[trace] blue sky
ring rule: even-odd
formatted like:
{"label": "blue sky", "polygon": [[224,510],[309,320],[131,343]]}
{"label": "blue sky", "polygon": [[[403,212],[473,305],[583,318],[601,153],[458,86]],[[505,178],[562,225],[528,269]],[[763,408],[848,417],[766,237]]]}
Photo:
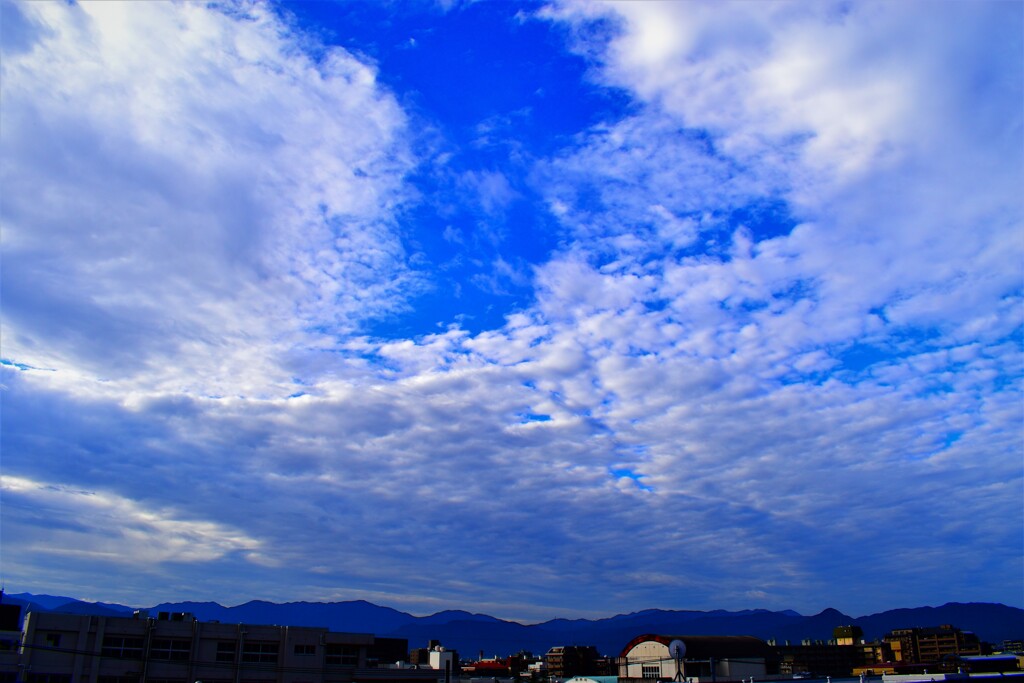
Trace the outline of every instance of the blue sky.
{"label": "blue sky", "polygon": [[1024,404],[1021,396],[1024,149],[1022,3],[547,3],[5,3],[0,66],[0,182],[2,186],[2,569],[7,588],[145,606],[165,600],[369,600],[420,614],[456,607],[524,621],[608,615],[645,609],[838,609],[856,616],[898,607],[980,600],[1024,606]]}

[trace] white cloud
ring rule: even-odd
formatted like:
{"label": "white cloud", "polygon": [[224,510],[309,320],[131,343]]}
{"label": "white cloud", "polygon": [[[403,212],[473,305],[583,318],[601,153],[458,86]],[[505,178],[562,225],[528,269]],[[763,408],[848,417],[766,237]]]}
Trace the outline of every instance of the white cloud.
{"label": "white cloud", "polygon": [[[129,540],[165,532],[179,545],[195,542],[204,569],[177,577],[179,589],[214,599],[329,599],[362,595],[434,607],[500,606],[508,617],[588,603],[606,613],[648,607],[748,607],[752,596],[775,608],[821,609],[806,596],[827,595],[851,612],[935,600],[928,578],[941,568],[950,598],[1011,601],[1019,579],[1019,521],[1005,518],[1019,503],[1020,235],[1019,79],[978,80],[995,62],[1020,76],[1020,61],[989,53],[1007,5],[955,6],[920,17],[919,6],[767,4],[628,3],[552,9],[585,37],[589,19],[614,13],[621,32],[605,43],[578,46],[595,61],[595,77],[630,90],[639,101],[630,117],[584,132],[577,147],[539,164],[529,179],[561,222],[565,239],[550,261],[532,271],[537,300],[498,328],[473,335],[457,327],[419,338],[377,341],[351,334],[362,316],[395,309],[416,285],[389,217],[404,196],[403,116],[366,67],[339,50],[317,63],[300,51],[301,40],[257,5],[230,16],[199,5],[24,5],[37,26],[34,54],[24,46],[3,61],[5,182],[16,198],[5,206],[5,358],[49,371],[5,365],[5,468],[15,496],[49,505],[65,521],[99,509],[104,524],[54,532],[66,550],[115,552]],[[464,177],[485,210],[499,211],[515,198],[509,178],[480,172]],[[834,574],[869,563],[873,571],[846,594],[835,587]],[[28,512],[4,510],[5,545],[29,548],[28,537],[6,535]],[[494,258],[495,272],[522,285],[520,265]],[[38,488],[57,473],[83,491]],[[176,557],[142,540],[148,556],[164,566]],[[944,530],[944,538],[890,532],[902,527]],[[33,567],[13,566],[7,580],[32,580]],[[468,237],[451,225],[442,238],[457,244]],[[977,542],[959,538],[965,517]],[[775,226],[757,217],[778,210]],[[111,534],[109,548],[89,539]]]}
{"label": "white cloud", "polygon": [[[803,344],[839,343],[879,330],[880,314],[892,329],[933,328],[962,341],[1001,338],[1019,325],[1019,265],[1024,255],[1018,192],[1024,176],[1020,142],[1022,66],[991,35],[1006,33],[1007,45],[1021,40],[1012,23],[1020,8],[997,3],[956,7],[939,13],[915,4],[807,5],[782,3],[734,3],[724,12],[720,5],[697,3],[566,4],[549,12],[581,27],[596,16],[617,15],[622,30],[603,48],[580,47],[604,57],[600,78],[631,89],[649,104],[642,113],[593,138],[585,150],[555,162],[553,200],[587,252],[622,269],[640,267],[666,282],[651,297],[661,296],[708,321],[708,304],[789,306],[794,285],[811,308],[779,317],[786,325],[774,331]],[[790,234],[754,236],[736,228],[733,212],[763,201],[785,201],[792,213]],[[675,256],[680,245],[670,234],[649,229],[652,205],[660,217],[687,222],[710,261]],[[601,199],[567,214],[581,188],[593,188]],[[704,310],[694,309],[694,296],[703,295]],[[984,76],[1009,70],[1014,76]],[[649,258],[668,252],[668,260]]]}
{"label": "white cloud", "polygon": [[[837,499],[848,501],[849,526],[918,515],[943,517],[927,506],[935,491],[918,477],[952,482],[956,471],[944,441],[949,430],[982,434],[968,466],[982,481],[997,471],[1021,475],[1014,450],[1002,448],[1002,419],[988,426],[985,405],[1020,398],[1010,380],[1020,353],[1003,347],[1020,322],[1021,204],[1013,185],[1021,185],[1020,59],[992,46],[991,35],[1005,31],[1008,44],[1019,44],[1019,8],[996,3],[932,13],[933,6],[865,4],[851,6],[737,3],[733,5],[621,3],[560,5],[547,14],[571,23],[582,41],[605,36],[588,22],[612,16],[618,30],[609,43],[580,44],[579,51],[602,61],[596,78],[631,89],[646,105],[636,116],[590,136],[584,149],[554,161],[544,178],[556,213],[578,238],[573,250],[538,269],[541,309],[556,325],[554,348],[579,346],[591,361],[567,380],[551,379],[553,390],[601,420],[618,441],[639,449],[624,465],[644,475],[660,497],[680,493],[716,506],[731,500],[773,521],[761,530],[779,547],[822,532],[824,521],[806,521],[807,529],[791,534],[784,520],[824,520]],[[736,211],[763,201],[784,201],[792,213],[780,235],[745,229]],[[651,226],[653,205],[659,216],[687,222],[701,249],[698,255]],[[842,354],[856,342],[881,347],[867,372],[845,368]],[[978,519],[992,519],[1009,500],[988,504],[959,489],[952,495]],[[950,354],[968,344],[983,345],[985,360],[953,361]],[[967,555],[945,548],[958,562],[971,563]],[[868,533],[876,552],[888,542]],[[984,78],[1010,68],[1013,78]],[[725,516],[719,528],[736,533]]]}
{"label": "white cloud", "polygon": [[[149,509],[126,497],[102,491],[83,490],[56,483],[5,475],[0,477],[0,488],[4,493],[7,510],[27,508],[31,514],[10,515],[17,520],[5,525],[7,532],[16,537],[16,542],[35,536],[35,541],[26,542],[22,549],[28,553],[50,553],[71,558],[85,558],[104,561],[112,565],[150,564],[170,561],[184,563],[209,562],[230,553],[241,552],[249,556],[259,551],[262,543],[240,531],[212,521],[186,519],[167,509]],[[49,528],[44,538],[38,527]]]}
{"label": "white cloud", "polygon": [[308,329],[349,332],[364,318],[395,310],[417,285],[391,223],[391,211],[402,198],[401,176],[411,163],[401,137],[405,117],[391,97],[377,87],[373,70],[338,48],[327,49],[317,62],[300,50],[306,38],[289,30],[265,7],[256,3],[222,11],[198,3],[110,3],[91,4],[27,3],[13,8],[32,26],[31,49],[6,55],[3,63],[5,228],[5,356],[15,361],[152,387],[212,394],[260,393],[287,390],[289,353],[306,342]]}
{"label": "white cloud", "polygon": [[487,214],[493,214],[505,210],[518,195],[512,187],[505,175],[498,171],[486,171],[484,172],[467,172],[463,178],[463,182],[478,194],[480,203]]}

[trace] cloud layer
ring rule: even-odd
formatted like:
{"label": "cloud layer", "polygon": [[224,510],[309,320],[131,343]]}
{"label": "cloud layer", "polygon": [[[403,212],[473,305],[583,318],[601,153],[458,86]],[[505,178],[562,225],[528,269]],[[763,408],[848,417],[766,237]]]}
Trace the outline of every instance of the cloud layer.
{"label": "cloud layer", "polygon": [[[457,325],[408,338],[367,336],[366,322],[403,314],[444,277],[421,267],[408,243],[408,205],[425,199],[407,175],[419,164],[415,132],[430,115],[384,89],[370,60],[325,44],[264,5],[6,4],[3,69],[4,301],[4,542],[11,585],[141,604],[166,599],[368,599],[419,612],[458,606],[526,620],[652,608],[839,608],[852,614],[950,600],[1019,603],[1021,586],[1021,234],[1021,6],[1012,5],[697,3],[556,4],[515,20],[543,23],[589,64],[590,88],[624,90],[633,102],[628,113],[580,130],[566,147],[518,158],[516,179],[486,167],[464,172],[458,201],[479,203],[479,216],[506,211],[528,191],[538,196],[556,248],[514,274],[534,295],[498,327],[473,334]],[[117,570],[144,576],[132,590],[104,583]],[[525,257],[497,239],[500,262],[522,264]],[[446,228],[442,240],[461,245],[463,233]]]}
{"label": "cloud layer", "polygon": [[261,392],[282,380],[280,356],[300,349],[309,329],[349,332],[363,319],[400,306],[407,288],[416,288],[393,222],[393,208],[402,198],[401,177],[411,162],[401,138],[406,119],[391,96],[376,87],[373,69],[339,49],[327,49],[314,57],[305,54],[302,35],[294,35],[262,5],[240,6],[227,13],[191,5],[158,4],[141,11],[126,2],[100,5],[11,5],[4,9],[21,17],[18,47],[9,49],[4,63],[5,233],[5,355],[34,366],[84,372],[108,380],[127,380],[129,385],[220,394]]}

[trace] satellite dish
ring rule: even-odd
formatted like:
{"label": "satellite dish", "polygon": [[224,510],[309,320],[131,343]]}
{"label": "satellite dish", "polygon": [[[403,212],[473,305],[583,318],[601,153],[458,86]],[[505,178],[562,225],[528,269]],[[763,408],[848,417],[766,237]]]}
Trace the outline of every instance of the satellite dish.
{"label": "satellite dish", "polygon": [[679,639],[674,639],[669,645],[669,651],[672,657],[676,659],[680,659],[685,655],[686,649],[685,643]]}

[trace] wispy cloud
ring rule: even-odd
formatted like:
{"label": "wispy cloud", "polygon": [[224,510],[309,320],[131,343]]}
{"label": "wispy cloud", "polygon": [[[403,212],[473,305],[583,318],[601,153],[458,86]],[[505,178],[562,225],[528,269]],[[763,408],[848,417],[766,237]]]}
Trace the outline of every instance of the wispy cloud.
{"label": "wispy cloud", "polygon": [[[33,554],[49,554],[92,560],[103,560],[112,565],[129,565],[168,562],[193,563],[213,560],[232,552],[258,553],[261,543],[242,532],[211,521],[180,518],[172,510],[147,508],[132,499],[106,492],[78,489],[61,484],[4,475],[0,477],[0,488],[4,493],[5,509],[19,511],[14,524],[6,525],[8,532],[14,531],[16,542],[35,536],[36,540],[28,543],[24,550]],[[37,534],[43,529],[47,529],[46,539]]]}

